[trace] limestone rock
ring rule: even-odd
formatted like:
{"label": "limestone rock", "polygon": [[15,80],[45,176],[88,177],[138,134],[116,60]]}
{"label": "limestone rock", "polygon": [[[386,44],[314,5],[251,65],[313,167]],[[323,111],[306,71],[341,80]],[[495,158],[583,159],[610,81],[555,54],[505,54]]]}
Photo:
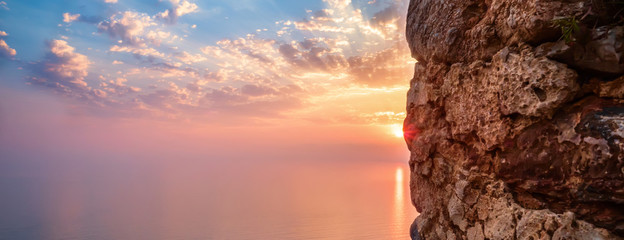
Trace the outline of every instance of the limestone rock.
{"label": "limestone rock", "polygon": [[522,42],[540,42],[550,39],[557,39],[557,29],[550,21],[557,16],[573,16],[580,15],[589,10],[591,6],[588,1],[517,0],[466,0],[462,1],[458,0],[449,1],[445,0],[421,0],[417,1],[411,1],[408,12],[407,25],[407,37],[413,55],[417,60],[426,62],[435,61],[451,63],[458,62],[467,62],[477,60],[487,60],[498,51],[504,47]]}
{"label": "limestone rock", "polygon": [[[407,38],[413,55],[418,61],[407,98],[407,114],[404,124],[405,140],[411,152],[410,161],[411,176],[410,187],[412,202],[420,214],[413,225],[422,239],[621,239],[624,235],[624,75],[624,29],[616,14],[622,14],[624,6],[605,0],[411,0],[407,22]],[[561,40],[561,26],[554,26],[552,19],[565,16],[577,18],[580,28],[571,44]]]}

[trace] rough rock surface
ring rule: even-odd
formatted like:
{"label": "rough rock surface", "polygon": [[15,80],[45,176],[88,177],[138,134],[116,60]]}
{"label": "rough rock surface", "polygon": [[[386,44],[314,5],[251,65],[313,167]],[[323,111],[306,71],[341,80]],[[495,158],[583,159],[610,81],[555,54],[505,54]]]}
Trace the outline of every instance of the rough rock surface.
{"label": "rough rock surface", "polygon": [[[622,239],[624,235],[624,75],[624,0],[411,0],[407,22],[407,38],[414,58],[418,60],[408,94],[406,119],[404,125],[405,139],[410,150],[411,194],[413,204],[420,213],[413,226],[422,239]],[[572,35],[572,42],[563,41],[561,28],[552,21],[563,17],[575,20],[580,27]]]}

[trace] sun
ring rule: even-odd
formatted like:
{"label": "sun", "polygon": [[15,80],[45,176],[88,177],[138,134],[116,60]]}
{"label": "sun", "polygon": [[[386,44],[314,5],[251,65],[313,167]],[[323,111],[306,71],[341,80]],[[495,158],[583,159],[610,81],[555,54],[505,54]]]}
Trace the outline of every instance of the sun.
{"label": "sun", "polygon": [[400,138],[404,137],[404,135],[402,127],[400,124],[393,124],[395,125],[391,125],[390,128],[392,135],[393,135],[398,138]]}

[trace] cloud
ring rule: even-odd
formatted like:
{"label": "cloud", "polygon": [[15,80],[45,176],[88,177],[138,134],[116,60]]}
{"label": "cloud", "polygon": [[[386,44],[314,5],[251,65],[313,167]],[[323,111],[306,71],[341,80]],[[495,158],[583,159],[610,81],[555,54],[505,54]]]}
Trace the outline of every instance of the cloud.
{"label": "cloud", "polygon": [[398,9],[400,9],[397,5],[393,4],[392,5],[379,12],[375,13],[371,21],[374,25],[380,25],[393,24],[395,23],[401,18]]}
{"label": "cloud", "polygon": [[350,5],[351,5],[351,0],[323,0],[330,6],[328,7],[339,9],[343,9]]}
{"label": "cloud", "polygon": [[150,93],[142,95],[139,97],[142,101],[144,103],[150,106],[158,108],[162,110],[178,111],[180,107],[187,106],[191,104],[189,101],[190,99],[190,94],[188,89],[184,88],[180,88],[175,84],[170,82],[166,89],[159,89]]}
{"label": "cloud", "polygon": [[209,81],[218,82],[222,82],[225,80],[226,76],[224,76],[225,74],[223,70],[220,70],[216,72],[209,72],[204,75],[204,79]]}
{"label": "cloud", "polygon": [[187,64],[190,64],[198,62],[206,61],[208,59],[200,54],[192,54],[183,51],[176,56],[176,58],[183,62]]}
{"label": "cloud", "polygon": [[[262,38],[252,33],[245,38],[218,41],[217,45],[201,48],[204,54],[220,64],[221,68],[230,69],[229,79],[246,79],[246,72],[253,72],[260,78],[271,78],[295,81],[299,79],[315,78],[326,76],[332,79],[347,79],[354,83],[374,87],[394,86],[402,83],[411,76],[412,62],[402,32],[398,30],[399,22],[403,20],[399,11],[394,9],[407,2],[387,1],[375,3],[386,4],[385,8],[377,12],[370,18],[366,18],[359,9],[354,9],[350,1],[326,1],[329,8],[310,13],[307,19],[299,22],[279,21],[277,25],[294,26],[294,29],[288,29],[295,35],[304,35],[313,34],[319,36],[296,41],[285,42],[279,39]],[[319,35],[314,32],[325,32]]]}
{"label": "cloud", "polygon": [[163,43],[168,44],[173,44],[183,39],[177,35],[165,30],[165,26],[154,19],[156,18],[143,13],[132,11],[126,11],[112,15],[109,19],[98,23],[98,32],[105,33],[114,39],[119,38],[116,44],[110,47],[108,51],[115,52],[125,52],[134,54],[136,56],[142,56],[147,57],[150,61],[167,58],[167,54],[163,53],[160,47]]}
{"label": "cloud", "polygon": [[151,30],[145,34],[145,37],[147,41],[150,45],[159,46],[161,45],[163,41],[170,41],[180,38],[176,35],[172,35],[172,33],[160,30]]}
{"label": "cloud", "polygon": [[400,44],[395,47],[372,53],[368,53],[361,56],[356,56],[349,58],[349,71],[355,81],[372,87],[389,86],[405,82],[407,78],[412,72],[413,64],[408,56],[409,51],[404,44]]}
{"label": "cloud", "polygon": [[184,0],[170,0],[173,7],[162,12],[156,15],[157,18],[163,20],[169,24],[175,24],[178,18],[182,16],[190,13],[197,12],[199,9],[197,5],[188,1]]}
{"label": "cloud", "polygon": [[[49,87],[82,100],[89,105],[106,106],[128,112],[139,112],[154,114],[170,114],[219,113],[234,117],[282,117],[293,113],[318,115],[324,107],[334,109],[333,119],[347,119],[336,116],[374,117],[390,123],[400,117],[388,113],[382,108],[371,110],[362,116],[361,111],[351,111],[346,99],[357,97],[375,96],[374,89],[395,88],[399,84],[404,84],[411,75],[412,65],[401,28],[404,18],[395,8],[397,0],[378,0],[368,9],[378,9],[378,12],[367,15],[348,0],[325,0],[326,8],[315,12],[310,11],[302,21],[277,21],[276,32],[264,30],[231,39],[225,39],[198,49],[192,49],[200,40],[178,35],[188,33],[190,25],[172,26],[181,16],[200,11],[197,5],[187,0],[170,0],[171,6],[165,11],[149,14],[133,11],[118,12],[103,20],[67,13],[63,15],[66,22],[81,21],[97,22],[97,28],[102,37],[110,37],[113,41],[108,47],[108,54],[128,53],[134,55],[136,62],[131,58],[116,58],[104,61],[110,66],[90,67],[90,60],[61,39],[49,43],[50,51],[43,60],[35,64],[36,73],[30,82]],[[341,99],[343,105],[334,104],[336,99]]]}
{"label": "cloud", "polygon": [[280,65],[274,61],[279,60],[279,51],[275,48],[276,40],[259,38],[251,34],[244,38],[232,39],[227,39],[217,42],[216,46],[207,46],[201,49],[206,56],[218,62],[219,67],[235,71],[246,72],[251,72],[256,71],[260,74],[271,73],[275,73],[276,65]]}
{"label": "cloud", "polygon": [[76,52],[74,47],[64,40],[53,40],[47,43],[48,51],[43,60],[35,63],[30,67],[33,75],[29,79],[29,84],[45,87],[65,97],[77,100],[86,108],[83,110],[91,110],[98,115],[103,111],[110,113],[129,115],[136,115],[139,113],[145,113],[145,109],[141,108],[141,102],[137,100],[136,95],[141,94],[141,88],[126,85],[127,80],[123,78],[118,78],[114,80],[108,80],[102,76],[98,78],[92,78],[87,81],[92,63],[87,56]]}
{"label": "cloud", "polygon": [[10,10],[8,7],[6,2],[4,1],[0,1],[0,8],[4,9],[5,10]]}
{"label": "cloud", "polygon": [[145,43],[144,39],[145,29],[156,24],[153,20],[153,18],[146,14],[132,11],[125,11],[125,12],[111,16],[108,20],[100,22],[98,25],[98,31],[106,33],[111,37],[115,38],[118,37],[122,40],[121,44],[125,45],[138,46]]}
{"label": "cloud", "polygon": [[403,9],[407,7],[405,2],[392,2],[388,7],[379,12],[375,13],[369,24],[360,26],[365,31],[379,35],[385,39],[392,40],[403,40],[403,34],[396,34],[403,29],[405,29],[406,15],[401,13],[398,9]]}
{"label": "cloud", "polygon": [[319,21],[309,20],[305,20],[303,21],[295,22],[293,23],[296,29],[300,30],[309,31],[329,32],[338,33],[354,33],[356,28],[350,27],[341,26],[326,24],[327,20]]}
{"label": "cloud", "polygon": [[[369,19],[363,14],[362,10],[353,7],[350,0],[325,0],[328,7],[327,9],[322,9],[311,14],[302,21],[289,21],[277,22],[285,25],[284,29],[279,32],[282,36],[291,26],[300,31],[322,33],[333,33],[347,35],[358,35],[361,39],[363,34],[365,39],[371,36],[378,36],[385,40],[397,40],[401,36],[400,29],[404,29],[405,15],[400,13],[398,9],[403,9],[407,7],[407,1],[382,1],[388,6],[381,11],[375,13],[373,17]],[[378,2],[375,4],[382,4]]]}
{"label": "cloud", "polygon": [[8,36],[8,34],[4,31],[0,31],[0,37]]}
{"label": "cloud", "polygon": [[277,93],[279,92],[275,89],[267,86],[261,86],[253,84],[247,84],[249,85],[244,85],[241,89],[241,93],[244,95],[257,97],[259,96],[263,96],[272,95]]}
{"label": "cloud", "polygon": [[104,0],[105,3],[116,3],[119,1],[117,0]]}
{"label": "cloud", "polygon": [[201,74],[197,69],[190,67],[184,67],[183,68],[181,64],[177,65],[173,65],[168,63],[153,63],[149,66],[143,70],[144,73],[157,74],[159,78],[172,78],[180,80],[188,81],[195,80],[201,80]]}
{"label": "cloud", "polygon": [[288,88],[276,89],[268,86],[248,85],[244,85],[241,89],[228,86],[217,89],[213,89],[207,93],[201,100],[201,106],[222,114],[241,116],[269,117],[271,118],[283,116],[287,111],[296,109],[301,107],[303,103],[301,96],[297,96],[298,91],[289,91],[293,89]]}
{"label": "cloud", "polygon": [[14,57],[17,53],[15,49],[10,48],[8,44],[2,39],[0,39],[0,57],[5,57],[9,58]]}
{"label": "cloud", "polygon": [[45,59],[35,65],[35,71],[39,76],[32,79],[35,83],[57,89],[63,92],[70,92],[77,89],[85,90],[89,89],[86,82],[84,80],[88,73],[88,69],[91,63],[87,57],[87,56],[75,52],[75,48],[71,47],[65,40],[51,40],[48,45],[49,51],[46,55]]}
{"label": "cloud", "polygon": [[99,85],[102,89],[102,93],[103,92],[107,95],[110,93],[119,96],[126,96],[130,93],[137,93],[141,91],[141,88],[126,85],[127,79],[123,78],[117,78],[114,80],[107,80],[105,77],[101,76],[99,78],[101,81]]}
{"label": "cloud", "polygon": [[333,72],[345,68],[348,64],[340,49],[333,48],[333,49],[323,45],[323,39],[305,39],[307,40],[292,44],[283,44],[279,47],[279,51],[286,60],[295,67],[310,71],[315,71],[319,70],[327,72]]}
{"label": "cloud", "polygon": [[136,55],[143,56],[162,57],[166,56],[164,54],[153,48],[146,47],[144,48],[138,48],[131,46],[125,46],[113,45],[109,50],[109,51],[114,52],[123,52],[132,53]]}
{"label": "cloud", "polygon": [[72,14],[65,12],[67,13],[63,13],[63,22],[69,23],[74,21],[78,20],[81,15],[79,14]]}

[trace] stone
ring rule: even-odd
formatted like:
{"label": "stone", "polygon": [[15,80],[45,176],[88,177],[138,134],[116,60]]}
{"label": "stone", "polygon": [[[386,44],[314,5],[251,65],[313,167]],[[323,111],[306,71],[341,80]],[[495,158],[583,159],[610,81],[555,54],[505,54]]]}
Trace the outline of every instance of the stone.
{"label": "stone", "polygon": [[461,201],[455,194],[451,194],[451,199],[449,200],[448,207],[448,213],[450,218],[454,225],[458,227],[463,231],[465,231],[468,224],[468,223],[464,217],[464,209],[463,205]]}
{"label": "stone", "polygon": [[544,43],[536,48],[536,54],[549,57],[570,65],[584,72],[593,72],[594,74],[613,75],[620,75],[624,73],[624,62],[622,59],[624,52],[624,26],[602,26],[589,30],[588,39],[582,39],[572,44],[567,44],[562,40],[555,42]]}
{"label": "stone", "polygon": [[514,238],[515,223],[514,214],[514,209],[505,198],[501,198],[494,200],[490,210],[492,214],[490,214],[484,225],[484,235],[486,238],[495,240],[512,239]]}
{"label": "stone", "polygon": [[596,84],[598,87],[594,89],[593,90],[594,93],[600,97],[605,98],[614,98],[623,99],[624,97],[624,77],[620,77],[616,79],[615,80],[606,82],[595,79],[592,79]]}
{"label": "stone", "polygon": [[591,7],[590,1],[560,1],[538,0],[495,0],[491,1],[479,0],[452,1],[440,0],[422,0],[418,1],[411,1],[408,11],[407,24],[407,38],[413,56],[419,61],[426,62],[433,61],[449,63],[462,62],[470,62],[476,60],[488,60],[497,52],[504,47],[523,42],[541,42],[558,37],[558,29],[552,23],[552,19],[557,16],[578,16],[588,11]]}
{"label": "stone", "polygon": [[[420,213],[413,228],[420,239],[622,239],[624,235],[624,75],[624,48],[624,27],[614,15],[624,13],[624,6],[601,0],[412,0],[408,9],[407,38],[413,57],[418,60],[408,94],[404,127],[406,144],[410,152],[410,182],[411,200]],[[561,37],[561,27],[552,22],[558,17],[573,17],[578,20],[579,30],[568,44]]]}
{"label": "stone", "polygon": [[411,240],[420,240],[420,236],[418,230],[417,222],[418,221],[414,220],[410,227],[410,236]]}
{"label": "stone", "polygon": [[483,229],[480,223],[476,223],[475,226],[471,227],[467,230],[467,239],[470,240],[484,240],[485,238],[483,233]]}

